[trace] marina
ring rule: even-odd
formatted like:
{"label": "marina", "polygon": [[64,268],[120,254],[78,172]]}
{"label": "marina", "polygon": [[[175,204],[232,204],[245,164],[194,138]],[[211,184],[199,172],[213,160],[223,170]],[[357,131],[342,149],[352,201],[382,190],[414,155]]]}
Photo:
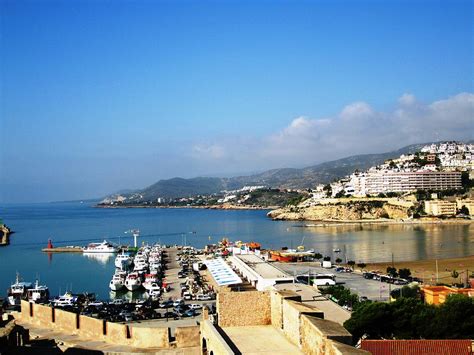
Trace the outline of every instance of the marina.
{"label": "marina", "polygon": [[[306,250],[312,249],[330,257],[334,260],[338,258],[368,263],[391,261],[393,256],[395,262],[402,261],[462,257],[474,254],[474,232],[470,225],[390,226],[344,226],[299,228],[296,222],[272,221],[266,217],[266,211],[254,210],[225,211],[221,210],[188,209],[96,209],[87,204],[73,203],[52,203],[25,205],[2,205],[0,211],[5,223],[14,227],[17,232],[8,247],[0,249],[3,271],[0,275],[0,288],[4,293],[14,281],[17,271],[26,280],[34,281],[39,276],[42,284],[47,285],[52,295],[63,294],[67,291],[95,293],[100,299],[108,299],[111,291],[109,285],[116,268],[116,257],[122,253],[82,253],[82,248],[91,243],[101,243],[104,239],[117,245],[128,246],[133,252],[134,236],[129,232],[131,227],[140,227],[140,233],[136,243],[168,245],[185,244],[198,248],[218,242],[225,236],[233,240],[241,240],[246,242],[257,241],[267,249],[279,251],[285,246],[290,250],[302,244],[303,237]],[[49,238],[53,240],[54,250],[66,252],[42,252]],[[130,298],[140,298],[145,291],[142,286],[140,291],[136,290]],[[150,263],[150,268],[156,268],[156,264]],[[125,287],[118,293],[127,293]],[[123,253],[129,254],[128,247]]]}

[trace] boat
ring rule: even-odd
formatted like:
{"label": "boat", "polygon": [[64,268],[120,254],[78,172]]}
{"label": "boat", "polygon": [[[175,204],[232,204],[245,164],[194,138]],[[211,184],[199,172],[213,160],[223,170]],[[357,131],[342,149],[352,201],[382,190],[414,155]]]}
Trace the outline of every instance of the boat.
{"label": "boat", "polygon": [[142,286],[141,280],[139,274],[136,272],[132,272],[126,276],[125,283],[125,287],[130,291],[134,291],[138,289]]}
{"label": "boat", "polygon": [[55,307],[59,307],[72,306],[76,303],[78,299],[78,295],[74,295],[70,292],[66,292],[65,294],[58,297],[53,300],[52,302]]}
{"label": "boat", "polygon": [[125,287],[125,282],[126,278],[125,274],[121,273],[115,273],[109,283],[109,288],[114,291],[122,290],[121,289]]}
{"label": "boat", "polygon": [[125,254],[123,251],[122,253],[117,255],[115,259],[115,265],[117,268],[124,269],[128,267],[132,264],[133,259],[132,258],[129,254]]}
{"label": "boat", "polygon": [[39,281],[37,279],[33,288],[27,290],[27,295],[29,302],[38,303],[44,303],[48,302],[49,298],[49,290],[47,286],[43,285],[39,285]]}
{"label": "boat", "polygon": [[32,288],[33,288],[33,284],[31,282],[27,282],[21,281],[19,274],[18,272],[16,275],[16,279],[15,283],[11,285],[8,291],[8,303],[12,306],[17,306],[21,304],[21,299],[26,299],[27,297],[27,291]]}
{"label": "boat", "polygon": [[101,243],[91,243],[86,247],[83,250],[84,253],[117,253],[119,250],[119,248],[110,243],[105,240]]}
{"label": "boat", "polygon": [[150,290],[154,287],[158,286],[158,288],[161,289],[161,287],[159,287],[158,284],[159,279],[157,274],[155,273],[151,273],[149,274],[145,274],[145,280],[142,285],[146,290]]}

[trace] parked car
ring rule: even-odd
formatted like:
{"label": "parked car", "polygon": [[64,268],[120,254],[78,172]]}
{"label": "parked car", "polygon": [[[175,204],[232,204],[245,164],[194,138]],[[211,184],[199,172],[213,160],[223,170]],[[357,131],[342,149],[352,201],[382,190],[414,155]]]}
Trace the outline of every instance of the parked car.
{"label": "parked car", "polygon": [[193,317],[198,315],[198,314],[194,309],[190,309],[190,310],[185,311],[183,315],[183,316],[188,317]]}
{"label": "parked car", "polygon": [[178,299],[173,302],[173,306],[176,307],[182,304],[184,304],[184,300],[182,299]]}
{"label": "parked car", "polygon": [[168,301],[164,301],[162,304],[161,302],[160,308],[168,308],[173,306],[174,302],[171,300],[167,300]]}
{"label": "parked car", "polygon": [[192,296],[190,292],[184,292],[183,295],[184,300],[191,300],[192,298]]}
{"label": "parked car", "polygon": [[212,300],[212,297],[209,295],[204,294],[200,294],[196,296],[196,300]]}
{"label": "parked car", "polygon": [[193,310],[202,309],[202,305],[198,304],[191,304],[190,303],[189,308]]}

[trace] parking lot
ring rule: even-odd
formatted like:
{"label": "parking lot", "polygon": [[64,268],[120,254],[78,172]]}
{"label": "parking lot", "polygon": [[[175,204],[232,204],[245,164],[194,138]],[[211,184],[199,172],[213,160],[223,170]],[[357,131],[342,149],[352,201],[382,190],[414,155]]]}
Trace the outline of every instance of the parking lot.
{"label": "parking lot", "polygon": [[275,262],[275,265],[290,275],[296,276],[309,273],[314,274],[318,273],[325,274],[334,274],[336,277],[336,283],[342,285],[354,293],[358,294],[359,297],[366,297],[371,300],[378,301],[387,301],[392,290],[400,288],[401,286],[396,285],[370,279],[365,279],[360,272],[344,273],[346,272],[336,272],[334,267],[330,269],[322,268],[317,262],[309,262],[289,263]]}

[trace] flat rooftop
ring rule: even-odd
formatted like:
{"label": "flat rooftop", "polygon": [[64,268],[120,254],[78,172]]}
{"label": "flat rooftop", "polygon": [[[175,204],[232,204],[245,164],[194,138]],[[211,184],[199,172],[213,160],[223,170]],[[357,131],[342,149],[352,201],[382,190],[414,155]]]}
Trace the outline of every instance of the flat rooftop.
{"label": "flat rooftop", "polygon": [[297,346],[293,344],[284,336],[283,332],[270,325],[266,326],[227,327],[222,328],[226,334],[236,346],[241,353],[247,355],[256,354],[260,355],[265,354],[304,354]]}
{"label": "flat rooftop", "polygon": [[260,275],[262,277],[266,279],[278,279],[283,278],[292,279],[292,277],[280,269],[257,256],[252,254],[245,255],[236,255],[237,259],[238,258]]}

